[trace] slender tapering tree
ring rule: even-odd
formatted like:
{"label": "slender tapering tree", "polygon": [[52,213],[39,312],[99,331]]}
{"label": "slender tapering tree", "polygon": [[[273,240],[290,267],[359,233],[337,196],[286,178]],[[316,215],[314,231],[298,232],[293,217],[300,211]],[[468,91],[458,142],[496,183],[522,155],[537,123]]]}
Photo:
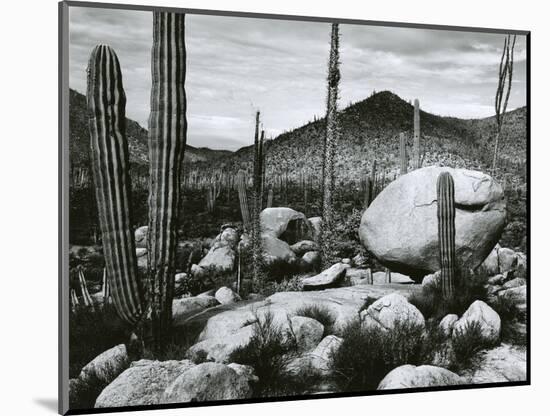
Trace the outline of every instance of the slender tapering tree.
{"label": "slender tapering tree", "polygon": [[507,107],[512,84],[514,56],[514,50],[516,39],[516,34],[511,39],[511,35],[507,35],[505,39],[499,67],[499,76],[495,99],[496,129],[495,144],[492,169],[494,175],[496,172],[498,161],[498,153],[499,141]]}
{"label": "slender tapering tree", "polygon": [[333,203],[334,179],[334,157],[336,142],[338,139],[338,110],[337,106],[338,98],[338,91],[340,78],[339,61],[339,27],[337,23],[333,23],[331,31],[331,41],[329,62],[328,79],[326,128],[324,141],[322,175],[322,222],[320,243],[322,266],[324,268],[331,266],[333,258],[332,258],[334,231],[334,212]]}
{"label": "slender tapering tree", "polygon": [[153,22],[152,73],[151,108],[149,123],[149,205],[148,258],[149,268],[148,291],[149,309],[147,315],[152,331],[152,346],[154,350],[161,350],[170,331],[172,318],[172,304],[174,285],[174,260],[177,241],[177,232],[181,170],[185,150],[187,125],[186,116],[186,95],[185,91],[186,57],[184,30],[184,14],[161,12],[154,12]]}
{"label": "slender tapering tree", "polygon": [[126,127],[125,109],[126,99],[122,82],[122,75],[118,59],[113,49],[106,45],[98,45],[93,50],[89,59],[87,87],[87,96],[92,164],[102,242],[106,268],[106,274],[111,292],[112,299],[119,316],[129,325],[135,325],[141,320],[144,303],[144,294],[138,276],[134,235],[131,222],[131,183],[128,171],[129,165],[128,145],[125,131]]}
{"label": "slender tapering tree", "polygon": [[263,155],[262,153],[264,134],[263,130],[260,137],[260,112],[256,111],[254,142],[253,175],[253,189],[252,194],[253,202],[252,239],[253,281],[258,283],[262,277],[261,273],[262,253],[261,243],[260,216],[262,204],[262,191]]}

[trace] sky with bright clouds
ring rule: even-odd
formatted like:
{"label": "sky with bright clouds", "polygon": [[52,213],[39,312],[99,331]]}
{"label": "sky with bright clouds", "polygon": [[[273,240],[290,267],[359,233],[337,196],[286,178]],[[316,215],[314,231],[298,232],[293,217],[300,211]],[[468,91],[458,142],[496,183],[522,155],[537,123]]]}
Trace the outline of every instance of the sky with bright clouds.
{"label": "sky with bright clouds", "polygon": [[[233,150],[252,143],[256,108],[261,111],[263,125],[267,135],[274,137],[286,130],[298,127],[324,113],[330,30],[330,23],[275,20],[237,17],[186,15],[186,22],[188,125],[188,145]],[[406,100],[419,99],[423,110],[436,114],[466,118],[478,118],[494,115],[493,103],[504,34],[497,34],[340,24],[341,88],[340,108],[367,97],[374,91],[390,90]],[[94,45],[104,43],[111,45],[117,53],[121,64],[127,100],[126,114],[147,129],[151,83],[150,56],[152,37],[152,12],[71,7],[69,29],[69,86],[84,94],[86,89],[86,68],[89,55]],[[526,105],[526,36],[518,36],[515,49],[514,78],[508,109],[512,109]]]}

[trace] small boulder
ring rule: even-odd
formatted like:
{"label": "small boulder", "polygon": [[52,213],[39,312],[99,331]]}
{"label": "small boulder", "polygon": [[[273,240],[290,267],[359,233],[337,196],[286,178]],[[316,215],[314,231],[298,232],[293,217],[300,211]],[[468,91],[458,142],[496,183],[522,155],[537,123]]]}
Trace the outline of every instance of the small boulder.
{"label": "small boulder", "polygon": [[337,263],[332,266],[319,274],[314,276],[302,279],[303,289],[306,290],[318,290],[336,286],[340,281],[342,281],[346,273],[346,270],[351,266],[341,263]]}
{"label": "small boulder", "polygon": [[135,230],[135,243],[137,248],[147,248],[147,244],[148,226],[141,226]]}
{"label": "small boulder", "polygon": [[184,324],[187,319],[205,309],[218,305],[219,301],[213,296],[198,296],[194,297],[190,297],[178,299],[174,299],[172,305],[172,310],[173,324],[176,326]]}
{"label": "small boulder", "polygon": [[369,277],[370,269],[349,268],[346,272],[346,277],[351,285],[369,284],[368,277]]}
{"label": "small boulder", "polygon": [[475,369],[468,383],[475,384],[522,381],[527,380],[527,357],[526,349],[506,344],[502,344],[494,349],[486,350],[479,354],[479,359]]}
{"label": "small boulder", "polygon": [[306,253],[311,251],[315,251],[319,249],[318,248],[317,244],[313,241],[309,240],[302,240],[290,246],[290,248],[297,256],[301,256]]}
{"label": "small boulder", "polygon": [[373,283],[376,284],[396,283],[397,284],[414,284],[415,282],[410,277],[400,273],[394,272],[390,272],[391,282],[387,282],[386,272],[375,272],[373,275]]}
{"label": "small boulder", "polygon": [[417,366],[409,365],[404,365],[394,369],[387,374],[378,385],[378,390],[388,390],[426,387],[449,386],[463,384],[467,382],[458,375],[444,368],[428,365]]}
{"label": "small boulder", "polygon": [[501,320],[497,312],[496,312],[488,305],[484,301],[477,300],[471,304],[469,308],[465,311],[461,318],[456,322],[453,333],[453,337],[457,336],[465,332],[469,325],[477,323],[480,328],[482,337],[488,342],[497,342],[499,337],[501,326]]}
{"label": "small boulder", "polygon": [[188,358],[196,362],[207,361],[213,361],[221,363],[227,363],[231,361],[231,356],[236,350],[245,346],[249,343],[254,333],[254,325],[248,325],[236,331],[230,332],[222,337],[207,338],[195,344],[188,349],[187,354]]}
{"label": "small boulder", "polygon": [[342,258],[341,261],[341,263],[346,264],[351,266],[351,264],[352,262],[350,258]]}
{"label": "small boulder", "polygon": [[503,284],[505,279],[503,274],[497,274],[491,277],[487,280],[488,284],[493,285],[501,285]]}
{"label": "small boulder", "polygon": [[286,242],[277,238],[270,234],[262,235],[263,259],[266,265],[270,266],[274,264],[281,263],[292,265],[297,261],[296,255],[294,253]]}
{"label": "small boulder", "polygon": [[213,269],[217,272],[226,273],[233,271],[236,255],[236,246],[239,240],[238,232],[234,229],[229,227],[223,230],[216,238],[210,249],[204,258],[199,262],[198,266],[204,269]]}
{"label": "small boulder", "polygon": [[324,330],[324,326],[316,320],[311,318],[300,316],[295,316],[290,319],[291,329],[296,341],[298,349],[302,351],[307,351],[313,349],[318,345],[322,338]]}
{"label": "small boulder", "polygon": [[330,372],[330,364],[332,355],[336,352],[341,345],[344,339],[338,337],[334,335],[329,335],[321,340],[321,341],[314,350],[309,353],[310,360],[310,364],[312,368],[319,371],[324,374]]}
{"label": "small boulder", "polygon": [[498,254],[499,272],[502,273],[515,269],[517,264],[518,258],[515,251],[509,248],[502,248],[498,250]]}
{"label": "small boulder", "polygon": [[358,254],[352,258],[352,264],[356,267],[365,267],[367,262],[367,261],[366,257],[361,254]]}
{"label": "small boulder", "polygon": [[441,321],[439,325],[439,327],[448,338],[452,335],[453,329],[455,325],[459,318],[458,315],[454,314],[447,314]]}
{"label": "small boulder", "polygon": [[130,364],[125,344],[120,344],[105,351],[96,357],[85,366],[82,369],[79,378],[83,383],[91,383],[99,381],[101,383],[106,385],[110,383],[121,373],[127,368]]}
{"label": "small boulder", "polygon": [[231,304],[237,302],[241,300],[241,297],[236,293],[229,288],[227,287],[221,287],[216,291],[215,296],[216,300],[221,304],[224,305]]}
{"label": "small boulder", "polygon": [[498,250],[500,250],[500,245],[496,243],[496,245],[491,251],[480,266],[487,274],[491,275],[500,274]]}
{"label": "small boulder", "polygon": [[518,287],[526,285],[526,280],[523,278],[515,278],[511,280],[510,280],[503,284],[503,289],[509,289]]}
{"label": "small boulder", "polygon": [[170,384],[165,391],[162,399],[162,403],[179,403],[203,401],[233,400],[249,398],[253,393],[248,381],[248,377],[244,375],[240,375],[229,366],[217,363],[202,363],[191,368],[183,373]]}
{"label": "small boulder", "polygon": [[499,297],[507,298],[512,300],[520,312],[525,312],[527,308],[526,301],[527,303],[527,285],[522,285],[524,286],[515,287],[500,291],[498,294]]}
{"label": "small boulder", "polygon": [[176,378],[187,370],[195,365],[190,360],[176,361],[175,360],[165,361],[140,360],[131,364],[129,368],[123,372],[100,393],[95,403],[95,408],[156,405],[162,403],[163,394],[165,390]]}
{"label": "small boulder", "polygon": [[424,276],[423,280],[422,281],[422,286],[424,287],[434,285],[438,285],[441,278],[441,273],[442,272],[438,271],[437,272]]}
{"label": "small boulder", "polygon": [[365,310],[359,314],[364,325],[377,327],[386,330],[392,330],[397,323],[403,323],[407,322],[414,325],[425,326],[425,320],[422,314],[416,307],[409,303],[405,297],[397,293],[392,293],[381,298],[376,301]]}
{"label": "small boulder", "polygon": [[320,263],[320,256],[318,252],[316,251],[309,251],[304,254],[300,260],[300,266],[303,271],[309,271],[315,269]]}

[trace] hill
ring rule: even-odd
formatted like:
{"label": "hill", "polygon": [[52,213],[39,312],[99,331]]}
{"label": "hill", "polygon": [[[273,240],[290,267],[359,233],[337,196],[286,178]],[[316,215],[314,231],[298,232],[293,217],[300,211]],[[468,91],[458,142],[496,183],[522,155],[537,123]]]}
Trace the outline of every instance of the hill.
{"label": "hill", "polygon": [[[90,161],[89,148],[90,139],[89,135],[87,109],[86,99],[85,95],[71,89],[70,94],[69,108],[70,126],[69,125],[70,137],[69,142],[71,166],[76,167],[87,167]],[[130,155],[130,163],[135,166],[147,165],[148,161],[148,148],[147,144],[148,136],[148,132],[135,121],[127,118],[126,129]],[[214,150],[206,148],[198,148],[188,145],[186,148],[184,163],[204,162],[208,162],[227,155],[231,153],[230,151],[220,150]]]}

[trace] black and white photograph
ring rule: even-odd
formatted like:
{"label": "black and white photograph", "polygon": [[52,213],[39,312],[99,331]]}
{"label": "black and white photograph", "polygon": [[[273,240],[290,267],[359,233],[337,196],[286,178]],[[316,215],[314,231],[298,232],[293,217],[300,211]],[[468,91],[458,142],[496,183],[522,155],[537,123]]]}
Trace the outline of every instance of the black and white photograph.
{"label": "black and white photograph", "polygon": [[68,127],[61,138],[65,224],[60,298],[62,351],[61,393],[64,411],[80,413],[193,406],[526,385],[530,383],[529,100],[530,31],[254,14],[61,2],[63,103],[61,117]]}

